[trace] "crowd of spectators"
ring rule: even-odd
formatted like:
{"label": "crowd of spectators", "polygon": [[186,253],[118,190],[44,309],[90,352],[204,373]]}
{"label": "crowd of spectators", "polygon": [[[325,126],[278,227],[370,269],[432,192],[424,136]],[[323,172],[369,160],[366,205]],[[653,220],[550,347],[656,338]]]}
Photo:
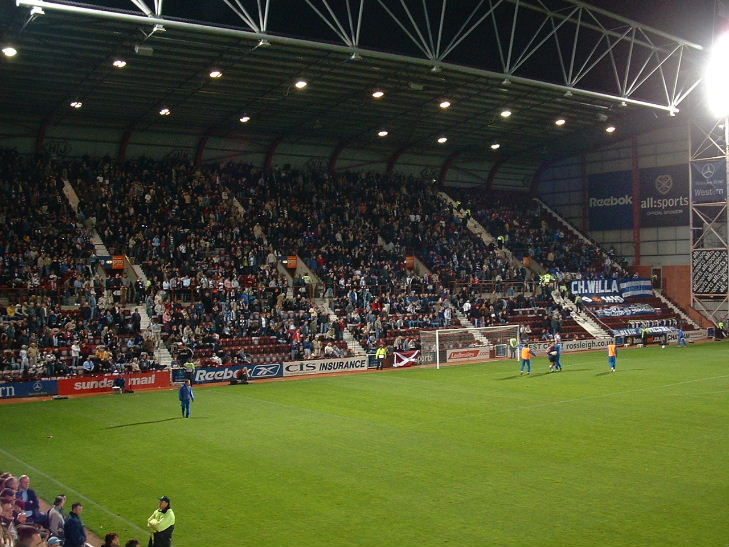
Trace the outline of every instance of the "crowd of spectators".
{"label": "crowd of spectators", "polygon": [[78,223],[63,193],[63,181],[55,175],[49,163],[34,158],[22,157],[13,151],[0,149],[0,194],[3,198],[0,202],[0,286],[20,300],[30,294],[47,296],[55,303],[65,303],[71,300],[78,301],[84,286],[93,276],[93,246],[90,242],[88,231]]}
{"label": "crowd of spectators", "polygon": [[[47,509],[31,486],[31,479],[27,474],[16,478],[10,473],[0,473],[0,547],[30,547],[64,545],[68,547],[84,547],[91,544],[80,517],[83,511],[83,504],[79,502],[73,503],[69,509],[66,505],[67,497],[63,494],[58,494]],[[105,535],[103,547],[120,547],[119,535],[111,531]],[[125,543],[125,547],[139,547],[140,543],[137,539],[131,539]]]}
{"label": "crowd of spectators", "polygon": [[149,330],[141,331],[141,318],[138,312],[129,312],[117,305],[92,309],[85,300],[79,308],[64,309],[58,304],[54,305],[40,297],[36,300],[33,296],[30,303],[16,306],[9,305],[0,320],[0,371],[4,378],[36,379],[46,377],[126,371],[135,372],[151,370],[160,366],[155,357],[156,339]]}
{"label": "crowd of spectators", "polygon": [[[3,257],[14,254],[35,260],[38,280],[70,278],[68,303],[78,304],[81,318],[65,317],[57,303],[36,291],[28,302],[8,309],[0,324],[0,339],[9,367],[33,374],[33,366],[24,366],[23,349],[55,347],[104,345],[115,357],[96,361],[94,371],[123,369],[141,359],[146,342],[122,308],[128,303],[143,305],[170,347],[212,350],[212,358],[245,358],[247,348],[221,344],[221,340],[272,337],[294,358],[324,356],[331,342],[334,353],[344,349],[343,332],[348,328],[369,350],[390,333],[412,334],[419,329],[458,326],[456,310],[470,297],[474,302],[466,315],[476,327],[503,322],[506,311],[492,305],[497,293],[513,299],[521,292],[513,288],[533,279],[530,271],[511,262],[502,247],[509,247],[517,257],[527,255],[549,266],[594,271],[595,259],[542,215],[512,196],[497,196],[487,202],[474,195],[458,195],[469,202],[466,215],[442,201],[434,184],[405,176],[347,173],[332,177],[321,171],[304,172],[283,168],[265,174],[241,163],[197,167],[181,162],[162,162],[143,159],[118,164],[104,157],[55,164],[14,158],[13,169],[3,171],[4,190],[27,195],[18,201],[65,219],[57,225],[79,233],[62,236],[44,226],[4,229]],[[118,273],[104,280],[95,275],[89,253],[88,232],[75,220],[60,193],[64,176],[70,180],[80,197],[78,216],[88,230],[97,229],[111,254],[125,254],[143,267],[148,283]],[[278,258],[298,254],[322,282],[315,290],[308,282],[291,290],[291,276],[279,272]],[[488,245],[466,226],[471,211],[498,240]],[[339,318],[333,321],[312,303],[311,296],[328,297]],[[404,257],[417,256],[433,273],[418,275]],[[44,252],[74,258],[73,268],[64,269],[65,259],[45,265]],[[469,295],[482,282],[492,282],[492,295]],[[2,274],[24,271],[14,261],[4,259]],[[17,182],[31,172],[36,185]],[[30,230],[41,234],[38,240],[21,236]],[[49,232],[62,243],[45,238]],[[21,240],[26,246],[13,253]],[[53,307],[53,320],[45,318]]]}
{"label": "crowd of spectators", "polygon": [[518,260],[528,257],[541,264],[544,268],[560,277],[565,274],[579,274],[586,277],[617,277],[623,269],[613,249],[605,253],[596,245],[581,238],[561,224],[528,195],[495,193],[486,196],[476,191],[452,192],[464,205],[478,222],[482,224],[487,231],[497,239],[497,246],[507,247]]}

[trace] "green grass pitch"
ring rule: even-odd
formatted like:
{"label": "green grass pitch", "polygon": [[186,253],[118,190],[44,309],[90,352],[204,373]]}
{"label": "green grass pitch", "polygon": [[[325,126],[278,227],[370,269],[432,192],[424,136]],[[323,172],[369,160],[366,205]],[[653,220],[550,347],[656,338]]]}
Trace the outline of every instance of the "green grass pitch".
{"label": "green grass pitch", "polygon": [[176,393],[169,391],[1,406],[0,469],[31,475],[35,489],[47,500],[62,492],[85,503],[84,522],[100,535],[116,530],[123,541],[136,536],[146,544],[145,523],[159,496],[170,495],[177,518],[174,542],[177,547],[272,546],[727,546],[729,537],[729,348],[726,343],[620,351],[617,374],[609,374],[605,352],[563,355],[564,372],[546,375],[546,357],[538,356],[532,376],[520,378],[516,362],[429,368],[197,389],[191,420],[180,419]]}

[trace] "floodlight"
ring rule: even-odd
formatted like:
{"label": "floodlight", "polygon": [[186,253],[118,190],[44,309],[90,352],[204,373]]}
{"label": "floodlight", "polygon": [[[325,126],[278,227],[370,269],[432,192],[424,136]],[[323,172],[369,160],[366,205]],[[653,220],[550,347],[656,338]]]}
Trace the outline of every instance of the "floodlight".
{"label": "floodlight", "polygon": [[437,139],[437,141],[438,143],[443,144],[447,142],[447,137],[443,136],[442,136]]}
{"label": "floodlight", "polygon": [[717,38],[712,46],[708,64],[705,69],[704,76],[706,84],[706,93],[708,106],[711,114],[718,118],[723,118],[729,115],[729,74],[726,68],[727,59],[729,58],[729,33],[724,33]]}
{"label": "floodlight", "polygon": [[385,137],[390,133],[386,130],[382,129],[376,134],[380,137]]}
{"label": "floodlight", "polygon": [[16,55],[17,53],[17,49],[11,45],[7,45],[2,48],[2,50],[3,54],[7,57],[12,57]]}

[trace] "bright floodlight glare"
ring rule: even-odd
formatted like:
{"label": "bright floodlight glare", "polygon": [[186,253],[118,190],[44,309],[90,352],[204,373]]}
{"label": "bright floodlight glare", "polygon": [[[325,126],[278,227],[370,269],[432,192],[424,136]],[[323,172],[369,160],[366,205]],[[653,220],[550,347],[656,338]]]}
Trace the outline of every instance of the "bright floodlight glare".
{"label": "bright floodlight glare", "polygon": [[438,143],[443,144],[447,142],[447,137],[443,136],[442,136],[437,139],[437,141]]}
{"label": "bright floodlight glare", "polygon": [[223,73],[218,69],[212,69],[209,74],[210,78],[216,79],[222,77]]}
{"label": "bright floodlight glare", "polygon": [[300,79],[295,82],[295,87],[298,89],[304,89],[308,84],[308,82],[302,79]]}
{"label": "bright floodlight glare", "polygon": [[512,112],[509,110],[508,109],[504,109],[500,114],[503,118],[507,118],[511,116]]}
{"label": "bright floodlight glare", "polygon": [[445,99],[439,103],[439,107],[442,109],[446,109],[450,107],[451,106],[451,102],[449,100]]}
{"label": "bright floodlight glare", "polygon": [[560,118],[555,121],[555,125],[560,126],[560,127],[566,124],[566,120],[562,118]]}
{"label": "bright floodlight glare", "polygon": [[160,109],[159,114],[162,116],[168,116],[171,114],[171,110],[169,108],[165,107],[164,107]]}
{"label": "bright floodlight glare", "polygon": [[379,137],[386,137],[389,133],[388,131],[383,129],[384,130],[381,130],[377,133]]}
{"label": "bright floodlight glare", "polygon": [[499,149],[501,145],[498,143],[492,143],[490,146],[491,149],[493,150],[497,150]]}
{"label": "bright floodlight glare", "polygon": [[125,60],[121,59],[117,59],[112,62],[113,66],[120,69],[124,68],[127,64],[127,62]]}
{"label": "bright floodlight glare", "polygon": [[8,45],[8,46],[3,47],[2,51],[3,53],[6,57],[12,57],[16,55],[17,53],[17,49],[12,46]]}
{"label": "bright floodlight glare", "polygon": [[70,105],[71,107],[77,109],[81,108],[83,105],[83,103],[81,101],[75,100],[70,103]]}
{"label": "bright floodlight glare", "polygon": [[245,114],[243,114],[240,118],[240,122],[243,123],[247,123],[251,118],[249,115]]}
{"label": "bright floodlight glare", "polygon": [[378,99],[383,97],[384,96],[384,92],[383,91],[378,89],[379,90],[375,90],[372,94],[372,97]]}
{"label": "bright floodlight glare", "polygon": [[729,115],[729,71],[726,70],[726,63],[729,56],[729,33],[724,33],[717,38],[712,47],[709,60],[704,73],[706,84],[706,93],[708,106],[711,114],[718,118],[723,118]]}
{"label": "bright floodlight glare", "polygon": [[608,133],[612,133],[615,132],[616,128],[615,126],[611,125],[607,127],[606,127],[605,131]]}

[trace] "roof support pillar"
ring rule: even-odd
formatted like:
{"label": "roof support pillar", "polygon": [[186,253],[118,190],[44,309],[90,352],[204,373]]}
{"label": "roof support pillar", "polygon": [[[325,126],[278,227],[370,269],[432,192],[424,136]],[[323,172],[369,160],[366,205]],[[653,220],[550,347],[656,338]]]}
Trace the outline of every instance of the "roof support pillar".
{"label": "roof support pillar", "polygon": [[194,167],[198,167],[202,164],[202,160],[203,156],[209,137],[208,135],[203,135],[200,139],[197,146],[194,161]]}
{"label": "roof support pillar", "polygon": [[45,143],[45,137],[49,126],[53,116],[46,116],[41,123],[38,133],[36,141],[35,153],[39,153],[43,152]]}
{"label": "roof support pillar", "polygon": [[335,149],[330,157],[328,168],[329,177],[333,178],[336,174],[336,169],[338,160],[341,153],[347,146],[348,142],[341,142]]}
{"label": "roof support pillar", "polygon": [[[501,156],[495,161],[490,170],[487,178],[486,185],[486,190],[488,191],[492,190],[493,182],[501,166],[509,159],[505,156]],[[534,178],[532,181],[532,186],[534,186]]]}
{"label": "roof support pillar", "polygon": [[444,186],[448,172],[455,161],[462,153],[459,151],[454,151],[447,157],[441,167],[439,178],[439,184]]}
{"label": "roof support pillar", "polygon": [[403,153],[410,147],[405,146],[400,148],[392,154],[388,160],[385,175],[390,176],[393,174],[395,165]]}
{"label": "roof support pillar", "polygon": [[273,162],[273,158],[276,151],[279,146],[283,140],[283,136],[277,136],[271,143],[266,151],[264,163],[264,172],[268,173],[272,171]]}
{"label": "roof support pillar", "polygon": [[633,233],[634,255],[634,266],[641,266],[641,250],[640,246],[641,240],[641,220],[640,197],[640,182],[639,165],[637,137],[632,135],[631,140],[632,177],[632,193]]}
{"label": "roof support pillar", "polygon": [[126,161],[127,150],[132,135],[135,128],[135,124],[131,123],[124,132],[121,139],[119,147],[118,157],[118,161],[122,162]]}

